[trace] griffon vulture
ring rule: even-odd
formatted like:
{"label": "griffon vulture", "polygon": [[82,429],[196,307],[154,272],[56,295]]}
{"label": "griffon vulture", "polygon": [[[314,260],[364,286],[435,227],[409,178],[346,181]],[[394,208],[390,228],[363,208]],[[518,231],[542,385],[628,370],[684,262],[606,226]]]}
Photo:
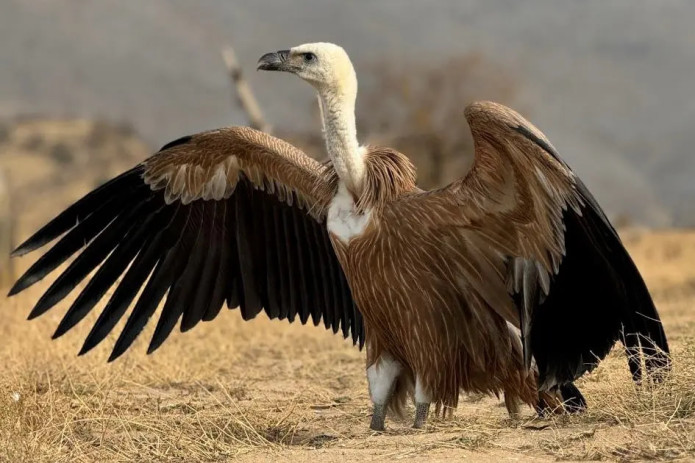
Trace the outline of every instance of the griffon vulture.
{"label": "griffon vulture", "polygon": [[319,163],[284,141],[246,127],[230,127],[187,136],[167,144],[152,157],[86,195],[39,230],[13,253],[21,256],[62,236],[16,283],[9,294],[16,294],[49,274],[74,254],[78,254],[39,300],[28,318],[38,317],[59,302],[83,280],[88,280],[53,335],[59,337],[85,317],[120,278],[79,354],[94,348],[116,325],[141,290],[109,360],[124,354],[166,296],[148,352],[158,349],[179,321],[182,332],[215,318],[224,303],[249,320],[263,310],[268,317],[321,324],[367,348],[366,371],[373,405],[372,429],[383,430],[386,408],[398,410],[409,396],[415,399],[415,427],[424,426],[431,402],[441,411],[456,407],[460,392],[504,393],[507,409],[514,414],[520,401],[542,410],[560,401],[580,410],[586,402],[572,382],[596,366],[618,339],[627,347],[629,366],[636,382],[643,378],[642,362],[650,373],[670,366],[666,336],[645,283],[600,206],[542,133],[513,110],[491,102],[473,103],[464,110],[475,143],[475,161],[467,175],[440,189],[425,192],[417,187],[415,170],[408,158],[393,149],[359,145],[354,111],[358,84],[350,58],[340,46],[317,42],[263,55],[257,69],[295,73],[318,91],[329,163]]}

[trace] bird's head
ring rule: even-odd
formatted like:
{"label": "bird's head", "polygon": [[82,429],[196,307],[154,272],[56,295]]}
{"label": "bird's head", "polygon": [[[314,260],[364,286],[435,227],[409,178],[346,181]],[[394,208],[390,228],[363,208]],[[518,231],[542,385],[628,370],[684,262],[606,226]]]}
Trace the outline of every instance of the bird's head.
{"label": "bird's head", "polygon": [[259,59],[257,70],[283,71],[295,74],[315,87],[319,92],[328,91],[352,90],[356,91],[356,78],[353,66],[345,50],[340,46],[330,43],[308,43],[285,50],[267,53]]}

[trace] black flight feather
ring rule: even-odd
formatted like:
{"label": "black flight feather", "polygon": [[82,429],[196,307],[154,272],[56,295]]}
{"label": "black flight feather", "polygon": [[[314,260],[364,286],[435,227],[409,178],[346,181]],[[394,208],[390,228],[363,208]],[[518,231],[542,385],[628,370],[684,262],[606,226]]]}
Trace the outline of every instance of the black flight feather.
{"label": "black flight feather", "polygon": [[177,277],[180,269],[181,256],[178,252],[186,245],[186,238],[190,232],[189,227],[191,223],[192,208],[189,204],[186,208],[186,219],[184,225],[175,233],[176,239],[175,245],[169,249],[164,258],[158,262],[152,274],[128,319],[117,341],[109,358],[109,363],[124,353],[140,333],[171,285],[173,278]]}
{"label": "black flight feather", "polygon": [[287,318],[292,295],[290,275],[291,271],[286,246],[285,231],[284,212],[283,205],[278,201],[273,201],[273,215],[274,225],[273,232],[275,244],[274,247],[277,271],[277,276],[280,299],[276,316],[281,320]]}
{"label": "black flight feather", "polygon": [[288,290],[289,296],[286,301],[287,311],[287,318],[290,322],[294,321],[296,314],[300,309],[301,297],[299,289],[299,265],[296,254],[296,241],[292,213],[291,209],[284,205],[282,206],[283,234],[284,240],[283,249],[287,257],[287,265],[286,270],[288,278]]}
{"label": "black flight feather", "polygon": [[106,292],[122,274],[138,253],[146,239],[146,235],[150,226],[157,227],[170,217],[173,211],[169,208],[162,207],[144,220],[141,225],[133,227],[107,259],[73,303],[56,330],[53,336],[54,339],[62,335],[74,326],[88,314],[101,299]]}
{"label": "black flight feather", "polygon": [[178,256],[172,276],[167,297],[148,349],[148,354],[154,352],[164,341],[169,335],[185,310],[192,302],[201,273],[201,267],[207,254],[208,246],[207,240],[208,220],[205,211],[205,201],[197,201],[191,204],[194,213],[189,225],[186,238],[182,239],[180,246],[176,249]]}
{"label": "black flight feather", "polygon": [[113,220],[111,224],[94,239],[87,247],[68,267],[56,280],[43,295],[36,304],[28,317],[32,319],[44,313],[65,297],[80,282],[105,259],[110,252],[115,248],[126,233],[138,223],[134,219],[142,209],[148,207],[149,201],[138,204]]}
{"label": "black flight feather", "polygon": [[210,321],[215,318],[221,309],[227,296],[227,287],[232,284],[229,276],[231,253],[231,247],[236,245],[235,241],[230,241],[234,233],[229,230],[227,218],[230,200],[224,200],[217,209],[221,210],[219,219],[220,233],[220,243],[221,247],[219,268],[215,278],[209,305],[205,311],[202,318],[203,321]]}
{"label": "black flight feather", "polygon": [[305,324],[309,316],[309,311],[313,302],[310,296],[310,291],[305,270],[309,269],[307,250],[302,240],[303,229],[298,223],[304,220],[304,212],[297,208],[288,208],[294,232],[294,239],[292,243],[292,247],[297,270],[296,279],[296,291],[298,295],[297,299],[298,303],[297,310],[301,323]]}
{"label": "black flight feather", "polygon": [[122,197],[123,193],[144,186],[141,177],[143,165],[139,165],[105,183],[74,203],[35,233],[11,253],[13,257],[20,256],[39,248],[77,225],[112,199],[116,197]]}
{"label": "black flight feather", "polygon": [[257,280],[258,271],[255,267],[265,264],[254,255],[253,251],[258,248],[253,241],[259,239],[255,234],[253,211],[250,204],[253,199],[253,189],[247,186],[245,182],[240,181],[238,185],[234,196],[236,200],[236,230],[237,248],[240,276],[240,285],[242,289],[240,301],[240,308],[244,321],[255,317],[262,309],[262,301]]}
{"label": "black flight feather", "polygon": [[222,250],[222,244],[221,237],[224,228],[220,221],[224,220],[223,213],[223,203],[216,201],[211,201],[208,207],[206,214],[210,214],[210,222],[204,231],[206,235],[207,248],[205,260],[201,265],[199,270],[200,274],[200,280],[198,285],[194,289],[193,297],[189,306],[185,308],[181,323],[181,331],[184,332],[193,328],[203,317],[211,303],[213,295],[216,278],[219,272],[220,264],[220,257]]}

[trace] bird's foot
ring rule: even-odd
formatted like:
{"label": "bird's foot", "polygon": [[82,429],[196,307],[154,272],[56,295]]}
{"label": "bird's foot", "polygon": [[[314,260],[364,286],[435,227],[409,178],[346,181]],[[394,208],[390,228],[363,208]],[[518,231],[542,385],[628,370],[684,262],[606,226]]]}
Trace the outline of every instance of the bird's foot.
{"label": "bird's foot", "polygon": [[414,422],[413,428],[419,429],[423,428],[427,421],[429,411],[430,403],[416,403],[415,421]]}

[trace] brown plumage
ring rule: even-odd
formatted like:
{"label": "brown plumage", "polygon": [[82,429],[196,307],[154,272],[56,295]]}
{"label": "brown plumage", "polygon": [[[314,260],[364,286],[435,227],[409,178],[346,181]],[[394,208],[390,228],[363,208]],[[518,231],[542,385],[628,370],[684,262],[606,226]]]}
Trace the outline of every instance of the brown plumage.
{"label": "brown plumage", "polygon": [[14,254],[24,254],[66,234],[23,275],[11,290],[12,295],[42,278],[89,243],[36,304],[31,318],[46,312],[98,268],[60,323],[55,336],[59,336],[80,321],[124,274],[84,344],[82,354],[103,340],[144,286],[110,358],[117,358],[131,345],[162,299],[166,298],[148,353],[159,347],[180,319],[182,331],[215,317],[225,302],[249,320],[263,309],[270,318],[319,322],[367,347],[367,373],[374,406],[373,429],[383,429],[385,408],[401,411],[408,396],[416,399],[416,427],[423,426],[430,402],[444,413],[457,406],[460,392],[503,393],[509,413],[516,413],[519,400],[543,411],[565,402],[573,410],[586,406],[573,381],[596,365],[619,339],[627,346],[633,378],[640,380],[643,352],[649,373],[669,367],[667,342],[653,302],[638,272],[598,204],[541,133],[514,111],[495,103],[474,103],[464,111],[475,142],[475,161],[468,174],[439,190],[421,191],[415,184],[415,169],[406,156],[386,147],[358,148],[354,140],[354,123],[345,112],[352,102],[337,82],[351,77],[343,50],[329,44],[312,44],[262,57],[262,69],[291,70],[315,84],[319,91],[330,163],[319,163],[283,141],[248,128],[236,127],[207,132],[173,141],[149,159],[79,200],[21,245]]}
{"label": "brown plumage", "polygon": [[[333,237],[333,244],[353,289],[353,295],[365,318],[369,366],[387,352],[406,367],[396,403],[402,403],[415,383],[413,371],[418,372],[437,406],[456,407],[460,390],[515,396],[534,406],[538,400],[535,376],[523,364],[522,347],[512,327],[520,328],[519,315],[507,286],[507,255],[514,255],[536,260],[546,275],[556,270],[564,249],[561,215],[563,209],[579,205],[571,184],[573,175],[533,143],[511,130],[512,125],[526,122],[505,107],[492,103],[479,103],[467,107],[466,114],[476,142],[476,160],[470,173],[461,180],[441,190],[420,193],[412,180],[412,166],[406,162],[392,163],[370,154],[365,158],[367,185],[378,184],[382,192],[364,193],[356,205],[375,209],[376,217],[362,235],[346,244]],[[532,126],[524,124],[530,130],[542,137]]]}
{"label": "brown plumage", "polygon": [[183,138],[166,146],[144,163],[144,181],[154,190],[164,189],[165,199],[168,204],[180,199],[183,204],[188,204],[197,199],[220,200],[230,198],[242,174],[257,189],[266,190],[284,202],[298,199],[300,208],[305,208],[318,217],[323,216],[337,186],[336,179],[330,178],[332,169],[319,163],[288,143],[248,127],[232,127],[202,133]]}

